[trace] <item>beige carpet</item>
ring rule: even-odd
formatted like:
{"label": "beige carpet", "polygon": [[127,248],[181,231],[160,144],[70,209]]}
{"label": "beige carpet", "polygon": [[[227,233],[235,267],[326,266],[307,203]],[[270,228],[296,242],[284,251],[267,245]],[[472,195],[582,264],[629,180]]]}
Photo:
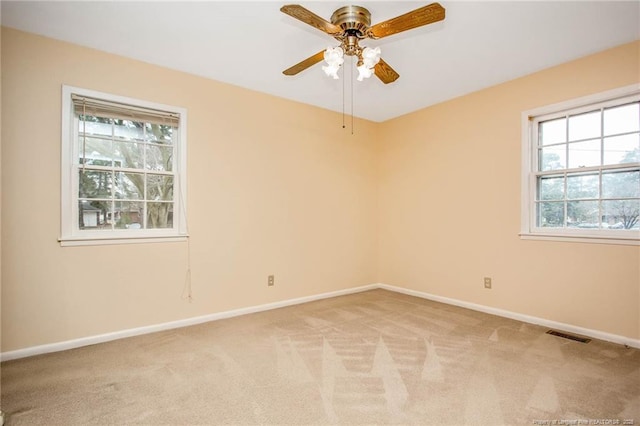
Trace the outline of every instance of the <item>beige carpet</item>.
{"label": "beige carpet", "polygon": [[423,425],[502,424],[578,424],[623,424],[628,420],[640,425],[640,351],[596,340],[585,344],[545,334],[544,328],[391,292],[376,290],[302,305],[56,353],[2,363],[2,410],[7,413],[7,425],[218,425],[397,424]]}

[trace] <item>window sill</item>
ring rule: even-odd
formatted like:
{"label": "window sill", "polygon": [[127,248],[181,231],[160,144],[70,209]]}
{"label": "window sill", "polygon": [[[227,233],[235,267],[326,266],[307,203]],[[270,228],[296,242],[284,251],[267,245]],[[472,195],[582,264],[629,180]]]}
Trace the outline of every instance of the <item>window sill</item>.
{"label": "window sill", "polygon": [[537,233],[519,233],[521,240],[536,240],[545,241],[568,242],[577,243],[598,244],[623,245],[640,246],[640,238],[636,237],[596,236],[591,235],[587,236],[583,235],[576,235]]}
{"label": "window sill", "polygon": [[153,243],[158,243],[181,242],[187,241],[189,235],[178,235],[180,236],[136,237],[127,237],[115,238],[111,237],[101,238],[97,238],[93,237],[89,238],[60,238],[59,240],[61,247],[80,246],[113,245],[128,244]]}

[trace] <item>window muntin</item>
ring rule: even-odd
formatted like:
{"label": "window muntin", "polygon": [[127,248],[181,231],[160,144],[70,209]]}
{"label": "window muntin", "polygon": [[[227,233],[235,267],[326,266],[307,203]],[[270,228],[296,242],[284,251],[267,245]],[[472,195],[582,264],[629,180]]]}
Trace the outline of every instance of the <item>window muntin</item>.
{"label": "window muntin", "polygon": [[626,93],[621,96],[619,92],[601,95],[594,103],[594,98],[572,101],[569,106],[560,104],[526,114],[527,126],[523,166],[529,168],[523,172],[523,235],[616,239],[640,241],[640,97],[638,87],[623,88]]}
{"label": "window muntin", "polygon": [[160,106],[146,102],[63,86],[63,97],[63,177],[62,242],[76,241],[121,242],[136,242],[186,236],[185,199],[185,136],[186,111],[180,108]]}

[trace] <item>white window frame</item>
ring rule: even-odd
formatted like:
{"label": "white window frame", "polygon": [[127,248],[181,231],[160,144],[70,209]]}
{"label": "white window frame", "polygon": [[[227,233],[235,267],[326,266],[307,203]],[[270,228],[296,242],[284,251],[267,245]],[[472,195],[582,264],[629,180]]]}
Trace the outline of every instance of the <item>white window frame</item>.
{"label": "white window frame", "polygon": [[606,102],[614,104],[620,103],[624,99],[628,99],[640,96],[640,83],[628,86],[534,109],[522,112],[522,132],[521,227],[520,238],[525,239],[593,243],[636,245],[640,245],[640,231],[604,229],[574,229],[537,227],[536,222],[536,212],[535,199],[537,186],[536,175],[539,161],[538,156],[537,127],[534,120],[544,116],[551,118],[555,115],[571,110],[571,114],[578,113],[580,109],[589,110],[595,104],[601,104]]}
{"label": "white window frame", "polygon": [[[71,86],[62,85],[62,120],[61,159],[61,234],[59,241],[62,246],[95,245],[139,243],[184,241],[188,238],[186,213],[187,191],[186,167],[187,151],[187,112],[185,108],[155,103]],[[180,120],[174,145],[175,164],[174,187],[173,227],[162,229],[80,230],[78,223],[78,173],[80,166],[77,160],[79,155],[78,134],[78,118],[75,114],[72,99],[72,94],[128,105],[157,110],[178,114]]]}

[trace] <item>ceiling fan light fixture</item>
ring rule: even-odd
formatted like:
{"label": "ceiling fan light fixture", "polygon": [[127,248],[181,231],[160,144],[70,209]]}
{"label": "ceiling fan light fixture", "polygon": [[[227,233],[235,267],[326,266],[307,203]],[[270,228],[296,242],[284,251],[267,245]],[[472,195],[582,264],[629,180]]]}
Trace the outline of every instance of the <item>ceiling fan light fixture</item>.
{"label": "ceiling fan light fixture", "polygon": [[328,65],[341,65],[344,61],[344,50],[339,46],[337,47],[329,47],[325,50],[324,55],[324,59]]}
{"label": "ceiling fan light fixture", "polygon": [[334,79],[339,79],[338,72],[340,68],[340,65],[336,64],[330,64],[332,65],[322,66],[322,70],[324,71],[326,75],[333,78]]}
{"label": "ceiling fan light fixture", "polygon": [[363,81],[364,78],[370,78],[374,73],[374,67],[380,60],[381,51],[379,47],[374,48],[366,47],[362,50],[357,67],[358,73],[357,81]]}
{"label": "ceiling fan light fixture", "polygon": [[362,52],[362,58],[363,62],[368,68],[372,68],[380,61],[381,55],[381,49],[378,47],[373,48],[365,47]]}
{"label": "ceiling fan light fixture", "polygon": [[331,77],[334,79],[338,79],[338,73],[340,67],[344,62],[344,52],[342,48],[338,46],[339,47],[328,47],[324,52],[324,59],[327,64],[326,66],[322,66],[322,70],[324,71],[326,75]]}
{"label": "ceiling fan light fixture", "polygon": [[373,74],[373,69],[368,67],[366,64],[362,64],[357,67],[358,73],[357,81],[363,81],[364,78],[370,78]]}

